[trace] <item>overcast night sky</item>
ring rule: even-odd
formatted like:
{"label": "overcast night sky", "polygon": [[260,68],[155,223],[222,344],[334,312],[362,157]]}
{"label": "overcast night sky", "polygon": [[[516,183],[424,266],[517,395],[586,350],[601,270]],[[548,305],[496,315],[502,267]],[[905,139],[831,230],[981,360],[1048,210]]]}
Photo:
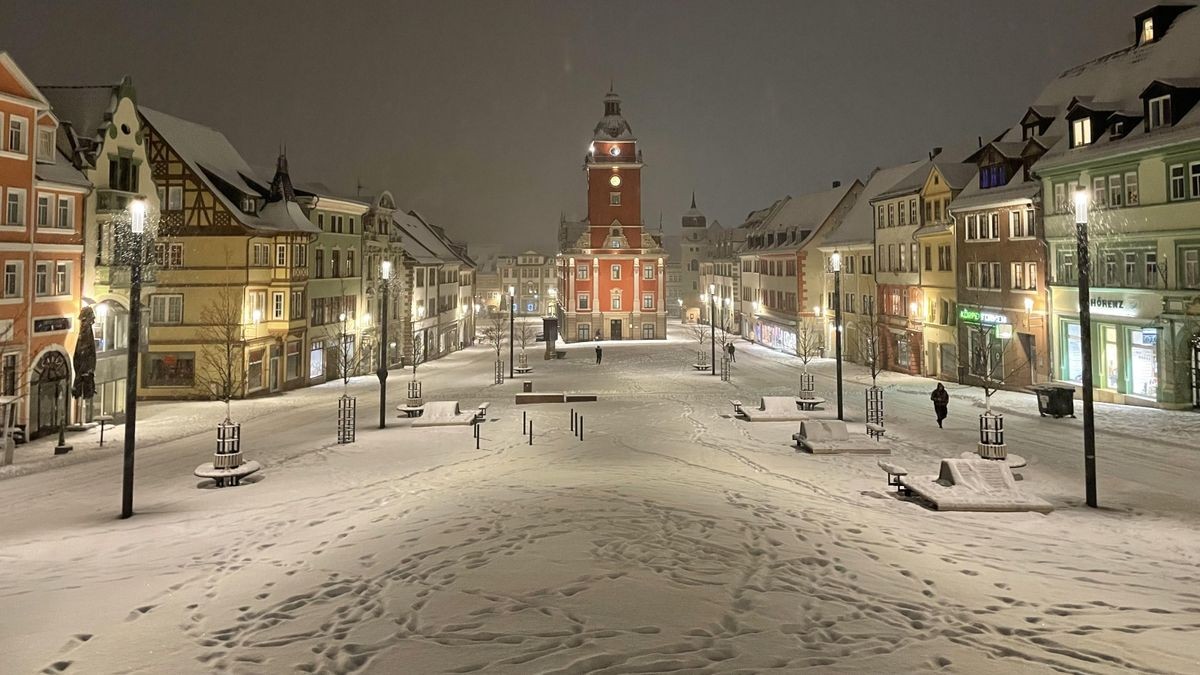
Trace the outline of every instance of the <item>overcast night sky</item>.
{"label": "overcast night sky", "polygon": [[661,211],[668,231],[675,230],[693,189],[705,214],[729,226],[780,196],[827,188],[831,180],[864,177],[872,167],[923,157],[930,147],[995,135],[1014,123],[1045,82],[1059,71],[1132,41],[1133,15],[1149,1],[881,2],[391,2],[15,2],[0,0],[0,44],[38,84],[100,84],[132,75],[142,103],[222,130],[253,166],[270,166],[280,143],[286,143],[294,179],[321,182],[353,195],[357,178],[371,191],[389,188],[405,208],[415,208],[469,243],[552,250],[560,211],[584,215],[581,162],[612,77],[645,156],[644,221],[654,227]]}

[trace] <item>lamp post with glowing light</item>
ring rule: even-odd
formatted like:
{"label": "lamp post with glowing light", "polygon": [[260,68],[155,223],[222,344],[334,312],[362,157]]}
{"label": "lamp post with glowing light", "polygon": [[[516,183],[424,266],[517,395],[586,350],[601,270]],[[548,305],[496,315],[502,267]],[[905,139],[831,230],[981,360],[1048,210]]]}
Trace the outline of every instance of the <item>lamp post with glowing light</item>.
{"label": "lamp post with glowing light", "polygon": [[834,298],[833,296],[836,372],[837,417],[840,421],[844,419],[843,396],[842,359],[842,319],[841,296],[841,254],[835,251],[831,256],[830,262],[834,277]]}
{"label": "lamp post with glowing light", "polygon": [[380,276],[381,284],[380,332],[381,331],[379,362],[378,368],[376,373],[379,380],[380,390],[379,417],[379,428],[383,429],[386,425],[386,382],[388,375],[388,292],[391,279],[392,267],[391,261],[385,260],[381,262]]}
{"label": "lamp post with glowing light", "polygon": [[145,229],[146,205],[142,198],[131,200],[129,207],[130,217],[130,236],[127,248],[130,267],[130,313],[127,350],[127,368],[124,451],[121,519],[133,516],[133,490],[135,459],[136,418],[140,340],[142,267],[144,255],[142,237]]}
{"label": "lamp post with glowing light", "polygon": [[1095,459],[1095,440],[1093,394],[1092,350],[1090,310],[1090,263],[1088,237],[1088,192],[1081,188],[1074,193],[1074,202],[1077,242],[1079,311],[1082,371],[1083,430],[1086,502],[1089,507],[1098,507]]}

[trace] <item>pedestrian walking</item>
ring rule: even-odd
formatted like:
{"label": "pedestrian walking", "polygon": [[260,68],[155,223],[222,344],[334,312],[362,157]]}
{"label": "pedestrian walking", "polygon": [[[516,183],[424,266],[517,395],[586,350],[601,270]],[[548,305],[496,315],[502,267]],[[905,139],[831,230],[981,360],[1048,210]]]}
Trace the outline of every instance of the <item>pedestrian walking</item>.
{"label": "pedestrian walking", "polygon": [[727,345],[726,350],[728,354],[729,358],[731,362],[736,362],[735,351],[735,347],[732,342]]}
{"label": "pedestrian walking", "polygon": [[600,366],[602,359],[602,349],[598,344],[595,348],[596,358],[596,364]]}
{"label": "pedestrian walking", "polygon": [[939,428],[943,428],[943,420],[948,416],[948,408],[949,394],[942,383],[938,383],[935,389],[931,394],[930,398],[933,403]]}

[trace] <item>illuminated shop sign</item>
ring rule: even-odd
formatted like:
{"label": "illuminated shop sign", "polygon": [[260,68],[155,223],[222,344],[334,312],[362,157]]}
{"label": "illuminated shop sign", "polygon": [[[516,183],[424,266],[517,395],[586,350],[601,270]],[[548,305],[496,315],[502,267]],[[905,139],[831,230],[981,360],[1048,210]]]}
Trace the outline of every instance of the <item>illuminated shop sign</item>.
{"label": "illuminated shop sign", "polygon": [[960,308],[959,319],[967,323],[998,324],[1007,324],[1009,319],[1005,315],[987,311],[983,311],[971,308],[964,307]]}

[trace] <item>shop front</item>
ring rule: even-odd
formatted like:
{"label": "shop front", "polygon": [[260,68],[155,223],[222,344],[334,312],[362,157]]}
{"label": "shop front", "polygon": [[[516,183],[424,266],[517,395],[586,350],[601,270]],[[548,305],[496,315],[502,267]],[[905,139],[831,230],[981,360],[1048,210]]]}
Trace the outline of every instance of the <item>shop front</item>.
{"label": "shop front", "polygon": [[[1107,402],[1156,405],[1163,402],[1161,383],[1168,369],[1173,367],[1172,360],[1162,349],[1164,338],[1164,325],[1159,319],[1162,303],[1161,296],[1154,292],[1133,290],[1111,291],[1093,291],[1090,304],[1091,311],[1092,371],[1095,400]],[[1054,295],[1054,326],[1057,346],[1056,379],[1081,385],[1084,371],[1082,332],[1078,313],[1077,290],[1056,288]]]}
{"label": "shop front", "polygon": [[797,337],[796,328],[794,323],[777,322],[764,319],[760,317],[755,320],[753,333],[755,342],[792,355],[797,354]]}

